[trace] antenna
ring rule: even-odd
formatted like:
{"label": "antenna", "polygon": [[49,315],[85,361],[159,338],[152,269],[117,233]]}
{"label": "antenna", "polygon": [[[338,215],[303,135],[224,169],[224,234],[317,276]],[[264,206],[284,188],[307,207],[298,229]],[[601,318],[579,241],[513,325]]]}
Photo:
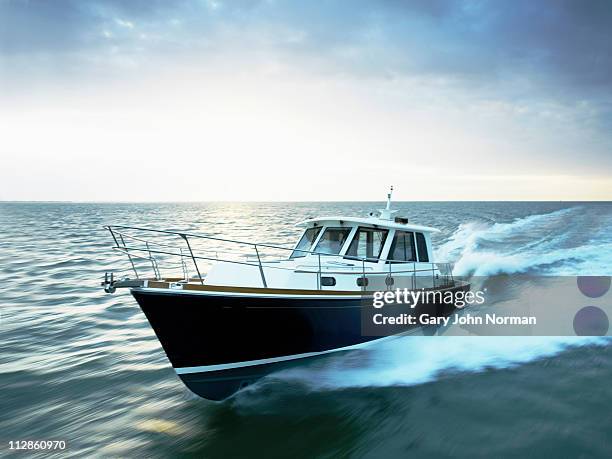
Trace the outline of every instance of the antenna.
{"label": "antenna", "polygon": [[379,218],[387,220],[391,220],[392,219],[392,215],[398,211],[396,210],[391,210],[391,201],[393,189],[393,186],[391,186],[388,194],[387,195],[387,199],[386,208],[384,209],[380,209],[379,211],[380,213]]}
{"label": "antenna", "polygon": [[386,210],[389,211],[391,207],[391,200],[393,189],[393,184],[392,186],[391,184],[389,193],[387,195],[387,201]]}

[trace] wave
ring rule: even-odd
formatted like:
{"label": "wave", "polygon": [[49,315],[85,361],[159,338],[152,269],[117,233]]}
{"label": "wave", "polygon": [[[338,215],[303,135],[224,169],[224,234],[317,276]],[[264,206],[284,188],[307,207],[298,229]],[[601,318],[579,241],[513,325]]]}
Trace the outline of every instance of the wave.
{"label": "wave", "polygon": [[[609,274],[609,267],[612,261],[612,244],[606,229],[610,223],[610,214],[586,215],[581,207],[571,207],[548,213],[519,218],[507,223],[470,222],[461,224],[448,240],[436,250],[437,260],[456,260],[454,271],[456,275],[471,275],[482,276],[533,272],[544,275],[582,275]],[[592,235],[585,240],[585,234],[592,230]]]}
{"label": "wave", "polygon": [[[526,336],[519,339],[514,336],[474,337],[442,336],[430,337],[406,336],[375,343],[365,349],[347,354],[334,356],[307,367],[296,368],[275,374],[275,378],[296,380],[312,389],[327,389],[351,387],[413,385],[425,383],[440,378],[446,372],[477,372],[489,368],[507,368],[555,355],[574,347],[592,345],[611,345],[609,338],[593,337],[576,337]],[[533,272],[550,275],[573,275],[608,271],[612,257],[612,246],[608,232],[610,215],[604,213],[588,212],[578,206],[549,213],[532,215],[504,223],[475,221],[462,224],[436,252],[439,260],[458,258],[454,272],[459,275],[488,275]],[[584,236],[587,223],[593,234]]]}
{"label": "wave", "polygon": [[410,386],[429,382],[437,379],[446,372],[476,372],[491,368],[499,369],[512,367],[542,358],[554,356],[569,348],[590,345],[610,345],[610,338],[594,337],[523,337],[519,340],[512,336],[504,337],[427,337],[405,336],[374,344],[368,348],[346,355],[327,358],[310,367],[299,367],[274,374],[274,378],[299,382],[314,390],[356,387]]}

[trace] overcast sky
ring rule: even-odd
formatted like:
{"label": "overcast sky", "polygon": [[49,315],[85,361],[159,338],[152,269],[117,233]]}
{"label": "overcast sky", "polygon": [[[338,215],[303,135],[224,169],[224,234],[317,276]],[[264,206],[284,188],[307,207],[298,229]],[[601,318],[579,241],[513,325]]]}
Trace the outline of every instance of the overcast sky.
{"label": "overcast sky", "polygon": [[0,200],[204,201],[209,200],[381,200],[392,183],[400,200],[530,200],[565,200],[612,199],[612,1],[549,0],[479,1],[238,1],[0,0]]}

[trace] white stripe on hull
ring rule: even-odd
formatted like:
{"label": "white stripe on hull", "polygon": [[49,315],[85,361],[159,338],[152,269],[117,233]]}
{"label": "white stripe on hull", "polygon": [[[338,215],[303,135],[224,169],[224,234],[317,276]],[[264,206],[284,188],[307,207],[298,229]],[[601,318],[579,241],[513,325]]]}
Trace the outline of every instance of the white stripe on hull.
{"label": "white stripe on hull", "polygon": [[375,342],[379,342],[385,340],[398,336],[394,335],[379,338],[354,345],[324,351],[304,353],[278,357],[223,364],[209,365],[205,366],[185,367],[174,368],[177,374],[185,374],[209,372],[226,370],[245,367],[262,365],[287,361],[311,357],[341,351],[363,348]]}

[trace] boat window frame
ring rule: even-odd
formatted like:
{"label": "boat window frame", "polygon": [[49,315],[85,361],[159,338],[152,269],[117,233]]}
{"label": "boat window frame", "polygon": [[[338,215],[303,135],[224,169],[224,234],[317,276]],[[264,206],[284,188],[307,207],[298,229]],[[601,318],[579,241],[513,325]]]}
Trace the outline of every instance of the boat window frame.
{"label": "boat window frame", "polygon": [[[418,253],[416,245],[415,231],[413,230],[395,229],[392,236],[386,255],[385,264],[401,264],[414,263],[418,262]],[[398,233],[408,233],[412,235],[412,245],[414,253],[414,260],[402,260],[388,259],[392,254],[393,244]]]}
{"label": "boat window frame", "polygon": [[[417,257],[419,263],[430,263],[429,251],[427,238],[424,232],[414,232],[415,245],[415,249]],[[419,246],[419,237],[417,236],[421,236],[422,240],[423,247],[425,251],[425,260],[422,259],[422,255]]]}
{"label": "boat window frame", "polygon": [[[307,227],[302,233],[302,234],[298,241],[295,245],[288,259],[296,259],[305,257],[311,253],[313,249],[319,238],[324,227],[317,225],[315,226]],[[306,235],[306,233],[311,230],[318,230],[318,231],[310,244],[308,250],[299,250],[295,256],[296,251],[302,241]]]}
{"label": "boat window frame", "polygon": [[371,263],[377,263],[381,261],[381,257],[384,252],[391,229],[389,228],[379,227],[360,225],[356,225],[354,231],[352,231],[350,239],[346,248],[343,253],[343,258],[354,261],[362,261],[362,258],[357,256],[348,255],[348,252],[352,246],[353,242],[357,241],[358,234],[361,229],[373,231],[381,231],[385,233],[381,243],[378,255],[372,258],[368,258],[366,257],[363,261]]}
{"label": "boat window frame", "polygon": [[[347,246],[347,242],[351,240],[351,237],[354,233],[356,227],[352,226],[348,226],[342,225],[338,223],[338,225],[323,225],[322,230],[319,234],[316,241],[313,244],[313,250],[312,248],[313,255],[331,256],[335,256],[342,257],[345,251]],[[337,253],[324,253],[317,250],[318,244],[320,243],[323,236],[327,230],[344,230],[348,231],[348,233],[345,240]]]}

